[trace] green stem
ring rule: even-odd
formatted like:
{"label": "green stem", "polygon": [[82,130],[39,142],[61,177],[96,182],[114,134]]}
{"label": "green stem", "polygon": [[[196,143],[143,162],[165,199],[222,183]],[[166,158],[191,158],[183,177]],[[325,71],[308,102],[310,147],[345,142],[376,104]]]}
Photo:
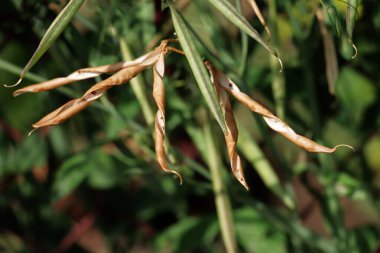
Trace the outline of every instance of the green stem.
{"label": "green stem", "polygon": [[[284,119],[285,117],[285,99],[286,95],[285,82],[283,74],[278,72],[278,62],[277,58],[270,55],[270,63],[272,75],[272,90],[275,102],[275,110],[278,117]],[[269,10],[270,22],[270,26],[272,37],[272,44],[276,48],[279,44],[279,39],[277,25],[277,9],[276,2],[277,1],[273,0],[268,2]]]}
{"label": "green stem", "polygon": [[[144,83],[141,76],[140,75],[130,80],[130,84],[133,91],[142,109],[143,114],[145,120],[148,125],[152,124],[154,121],[154,113],[152,108],[147,98],[147,96]],[[128,61],[134,59],[134,57],[125,39],[123,38],[119,38],[119,43],[122,54],[124,60]]]}
{"label": "green stem", "polygon": [[249,134],[247,130],[243,127],[239,127],[239,133],[240,137],[237,145],[239,149],[242,153],[251,163],[254,167],[267,187],[279,197],[288,208],[292,210],[295,209],[295,201],[288,191],[285,191],[274,169],[254,139]]}
{"label": "green stem", "polygon": [[[19,75],[22,70],[22,68],[9,62],[4,60],[0,58],[0,69],[4,70],[10,73],[17,75]],[[46,80],[47,79],[39,75],[31,73],[32,72],[28,72],[25,74],[25,78],[30,80],[34,82],[42,82]]]}
{"label": "green stem", "polygon": [[211,175],[217,213],[221,231],[222,236],[227,253],[237,253],[237,247],[235,237],[235,233],[232,214],[230,202],[223,179],[221,170],[223,167],[221,163],[218,150],[216,148],[215,142],[213,137],[213,133],[209,124],[210,123],[205,123],[204,132],[204,140],[207,147],[208,152],[208,158],[207,162],[209,167],[211,171]]}
{"label": "green stem", "polygon": [[[241,33],[241,54],[238,72],[238,75],[242,78],[244,75],[246,69],[248,52],[248,36],[246,33],[242,32]],[[236,2],[237,10],[241,13],[243,12],[242,9],[241,1],[240,0],[236,0]]]}

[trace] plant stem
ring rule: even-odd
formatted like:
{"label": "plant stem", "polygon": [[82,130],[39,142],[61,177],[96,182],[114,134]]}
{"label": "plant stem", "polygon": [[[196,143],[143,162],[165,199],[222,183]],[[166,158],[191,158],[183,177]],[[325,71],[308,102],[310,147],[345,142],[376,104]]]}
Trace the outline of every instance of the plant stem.
{"label": "plant stem", "polygon": [[[147,98],[147,96],[144,83],[141,76],[139,75],[129,81],[131,85],[131,87],[142,109],[143,114],[145,120],[148,125],[151,125],[154,121],[154,113],[152,108]],[[127,61],[129,60],[133,60],[134,58],[130,49],[125,39],[123,38],[119,38],[119,43],[122,54],[123,59]]]}
{"label": "plant stem", "polygon": [[[18,75],[21,73],[22,69],[22,68],[9,62],[4,60],[0,58],[0,69],[1,69],[13,74]],[[28,71],[25,75],[25,79],[28,79],[35,82],[42,82],[46,80],[47,79],[39,75],[29,72]]]}
{"label": "plant stem", "polygon": [[[239,66],[238,71],[238,75],[242,77],[244,75],[246,68],[248,52],[248,36],[246,33],[242,32],[241,33],[241,54]],[[236,5],[239,12],[242,13],[242,7],[241,2],[240,0],[236,0]]]}
{"label": "plant stem", "polygon": [[242,153],[251,163],[254,167],[267,187],[279,197],[288,208],[292,210],[295,209],[295,202],[292,196],[285,190],[281,184],[279,179],[274,169],[264,154],[256,142],[255,139],[250,136],[248,132],[244,127],[240,127],[239,130],[240,137],[237,145],[239,149]]}
{"label": "plant stem", "polygon": [[209,150],[207,163],[211,171],[211,176],[214,194],[217,213],[221,231],[222,236],[227,253],[236,253],[237,249],[235,237],[235,233],[232,214],[230,202],[223,179],[221,170],[223,167],[221,164],[219,153],[216,147],[211,128],[210,124],[205,120],[204,133],[205,142],[208,152]]}

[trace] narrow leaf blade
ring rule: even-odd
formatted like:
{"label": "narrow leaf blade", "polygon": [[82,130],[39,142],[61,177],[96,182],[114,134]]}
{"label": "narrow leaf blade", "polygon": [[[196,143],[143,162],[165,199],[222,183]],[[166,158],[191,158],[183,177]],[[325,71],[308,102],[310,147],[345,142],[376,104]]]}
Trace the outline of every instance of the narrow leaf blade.
{"label": "narrow leaf blade", "polygon": [[221,127],[224,133],[226,134],[227,130],[224,119],[223,113],[214,89],[212,84],[210,80],[206,69],[203,63],[198,51],[195,46],[195,41],[194,41],[186,24],[181,16],[177,11],[171,1],[168,1],[172,16],[174,27],[181,45],[186,55],[186,56],[199,87],[202,94],[205,99],[207,104],[211,111],[213,115]]}
{"label": "narrow leaf blade", "polygon": [[259,43],[269,52],[279,59],[278,54],[259,34],[249,23],[237,10],[233,5],[226,0],[208,0],[214,7],[220,11],[222,15],[223,15],[228,19],[236,26],[241,30],[248,34],[251,37]]}
{"label": "narrow leaf blade", "polygon": [[355,52],[351,59],[353,59],[355,58],[357,53],[357,49],[354,43],[353,42],[353,33],[357,16],[358,0],[349,0],[347,1],[346,18],[346,31],[348,35],[348,39],[352,46]]}
{"label": "narrow leaf blade", "polygon": [[349,0],[347,1],[346,14],[346,29],[349,39],[352,40],[355,24],[357,17],[358,0]]}
{"label": "narrow leaf blade", "polygon": [[47,30],[34,53],[27,64],[21,72],[19,81],[15,84],[9,87],[18,85],[21,81],[25,75],[55,41],[58,37],[63,31],[69,23],[80,7],[83,4],[84,0],[70,0],[70,1],[54,20]]}

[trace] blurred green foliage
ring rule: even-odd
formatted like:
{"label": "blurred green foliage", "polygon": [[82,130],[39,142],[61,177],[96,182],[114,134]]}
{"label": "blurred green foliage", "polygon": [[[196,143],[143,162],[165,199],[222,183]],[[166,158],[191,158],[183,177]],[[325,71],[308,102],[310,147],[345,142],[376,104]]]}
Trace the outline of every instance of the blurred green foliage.
{"label": "blurred green foliage", "polygon": [[[177,8],[193,31],[199,52],[232,78],[242,90],[274,111],[281,107],[284,120],[298,132],[328,146],[344,143],[355,146],[356,152],[339,148],[335,154],[309,154],[268,129],[262,120],[238,103],[232,102],[241,135],[238,147],[251,191],[247,192],[234,178],[231,172],[222,131],[211,115],[203,116],[207,107],[197,86],[185,57],[171,53],[166,58],[167,134],[170,144],[168,158],[171,167],[179,171],[185,179],[181,187],[177,180],[161,172],[155,160],[152,125],[145,120],[139,102],[128,84],[114,88],[85,111],[62,125],[40,130],[27,137],[32,123],[70,99],[79,96],[100,78],[70,85],[50,92],[12,97],[12,89],[0,88],[0,252],[225,252],[215,207],[208,161],[210,155],[204,129],[210,127],[214,139],[223,180],[231,205],[238,252],[346,252],[359,253],[378,252],[380,243],[380,160],[379,156],[380,144],[380,62],[380,2],[375,0],[360,1],[352,40],[359,50],[356,59],[350,59],[353,53],[345,31],[345,3],[341,1],[311,1],[307,0],[257,1],[274,35],[269,43],[276,47],[284,64],[284,71],[278,78],[278,66],[271,63],[271,56],[256,42],[244,35],[207,1],[177,0]],[[161,39],[174,38],[169,8],[161,9],[161,1],[88,0],[59,38],[27,75],[21,85],[28,84],[66,75],[79,68],[111,63],[122,60],[120,38],[124,39],[135,58],[158,44]],[[0,83],[13,83],[33,53],[46,30],[67,1],[43,0],[5,0],[0,9]],[[339,68],[334,97],[328,91],[323,44],[318,21],[314,15],[317,7],[325,12],[325,24],[335,43]],[[151,96],[152,70],[146,70],[140,81],[146,88],[146,99],[155,112]],[[265,38],[265,32],[248,7],[247,1],[242,1],[243,14]],[[279,87],[274,85],[274,80],[282,80]]]}

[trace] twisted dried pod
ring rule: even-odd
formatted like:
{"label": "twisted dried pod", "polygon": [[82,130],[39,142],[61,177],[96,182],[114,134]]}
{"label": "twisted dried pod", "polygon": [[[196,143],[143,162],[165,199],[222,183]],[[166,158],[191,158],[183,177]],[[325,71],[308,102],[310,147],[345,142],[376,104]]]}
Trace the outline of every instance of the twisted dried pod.
{"label": "twisted dried pod", "polygon": [[154,136],[155,142],[156,158],[161,168],[165,171],[177,175],[182,183],[182,176],[177,172],[169,169],[166,160],[166,155],[164,142],[165,136],[165,94],[163,78],[165,67],[164,60],[164,56],[167,52],[167,44],[172,40],[166,40],[161,43],[161,45],[152,51],[132,61],[125,61],[114,64],[100,66],[96,67],[84,68],[76,71],[65,77],[56,78],[48,81],[28,86],[24,88],[14,91],[14,96],[29,92],[38,92],[50,90],[77,81],[95,77],[107,73],[114,73],[112,76],[92,86],[81,98],[73,99],[44,117],[37,122],[33,124],[33,131],[39,128],[49,126],[60,124],[72,117],[89,106],[94,101],[103,95],[110,88],[126,83],[134,77],[153,65],[154,85],[153,95],[158,107],[155,122],[155,129]]}
{"label": "twisted dried pod", "polygon": [[140,57],[133,61],[119,62],[119,63],[89,68],[80,69],[65,77],[56,78],[48,81],[28,86],[14,92],[15,96],[28,92],[39,92],[53,89],[73,82],[98,76],[105,73],[116,73],[104,80],[94,85],[80,98],[69,101],[64,105],[47,115],[37,122],[33,124],[33,128],[36,129],[47,126],[56,125],[64,122],[89,106],[92,102],[100,97],[109,89],[114,86],[124,84],[147,68],[155,64],[166,47],[167,43],[165,40],[161,45],[154,50]]}
{"label": "twisted dried pod", "polygon": [[230,163],[231,169],[236,179],[248,190],[249,190],[248,184],[247,184],[244,176],[244,172],[241,161],[240,157],[237,153],[236,147],[238,138],[238,131],[236,123],[234,116],[228,96],[228,93],[223,89],[219,83],[217,78],[215,78],[215,68],[213,68],[210,62],[204,62],[209,71],[211,75],[211,81],[214,85],[217,96],[218,96],[221,107],[224,114],[225,122],[227,129],[227,135],[225,135],[225,139],[228,153],[230,159]]}
{"label": "twisted dried pod", "polygon": [[211,65],[211,67],[213,70],[213,76],[221,86],[224,89],[232,95],[239,101],[245,105],[251,110],[263,116],[264,119],[270,128],[282,135],[291,141],[298,146],[310,152],[326,153],[330,153],[335,152],[338,147],[344,146],[350,148],[354,150],[351,146],[343,144],[330,148],[326,147],[315,142],[305,137],[298,134],[283,121],[274,115],[268,110],[263,106],[242,92],[234,82],[221,72],[216,69]]}
{"label": "twisted dried pod", "polygon": [[54,79],[39,83],[27,86],[21,89],[16,90],[13,94],[15,96],[30,92],[40,92],[54,89],[74,82],[99,76],[102,74],[108,74],[117,72],[123,69],[144,67],[147,68],[153,65],[157,60],[159,56],[166,46],[168,42],[163,41],[160,46],[148,53],[132,61],[123,61],[118,63],[100,66],[80,69],[76,71],[65,77],[54,78]]}
{"label": "twisted dried pod", "polygon": [[156,159],[161,167],[163,171],[175,174],[179,179],[182,185],[182,179],[181,175],[177,172],[173,170],[169,169],[166,159],[165,142],[165,123],[166,125],[165,116],[165,89],[163,79],[165,68],[164,56],[165,52],[162,52],[159,56],[157,61],[153,67],[153,96],[158,108],[155,118],[154,138],[155,144]]}

